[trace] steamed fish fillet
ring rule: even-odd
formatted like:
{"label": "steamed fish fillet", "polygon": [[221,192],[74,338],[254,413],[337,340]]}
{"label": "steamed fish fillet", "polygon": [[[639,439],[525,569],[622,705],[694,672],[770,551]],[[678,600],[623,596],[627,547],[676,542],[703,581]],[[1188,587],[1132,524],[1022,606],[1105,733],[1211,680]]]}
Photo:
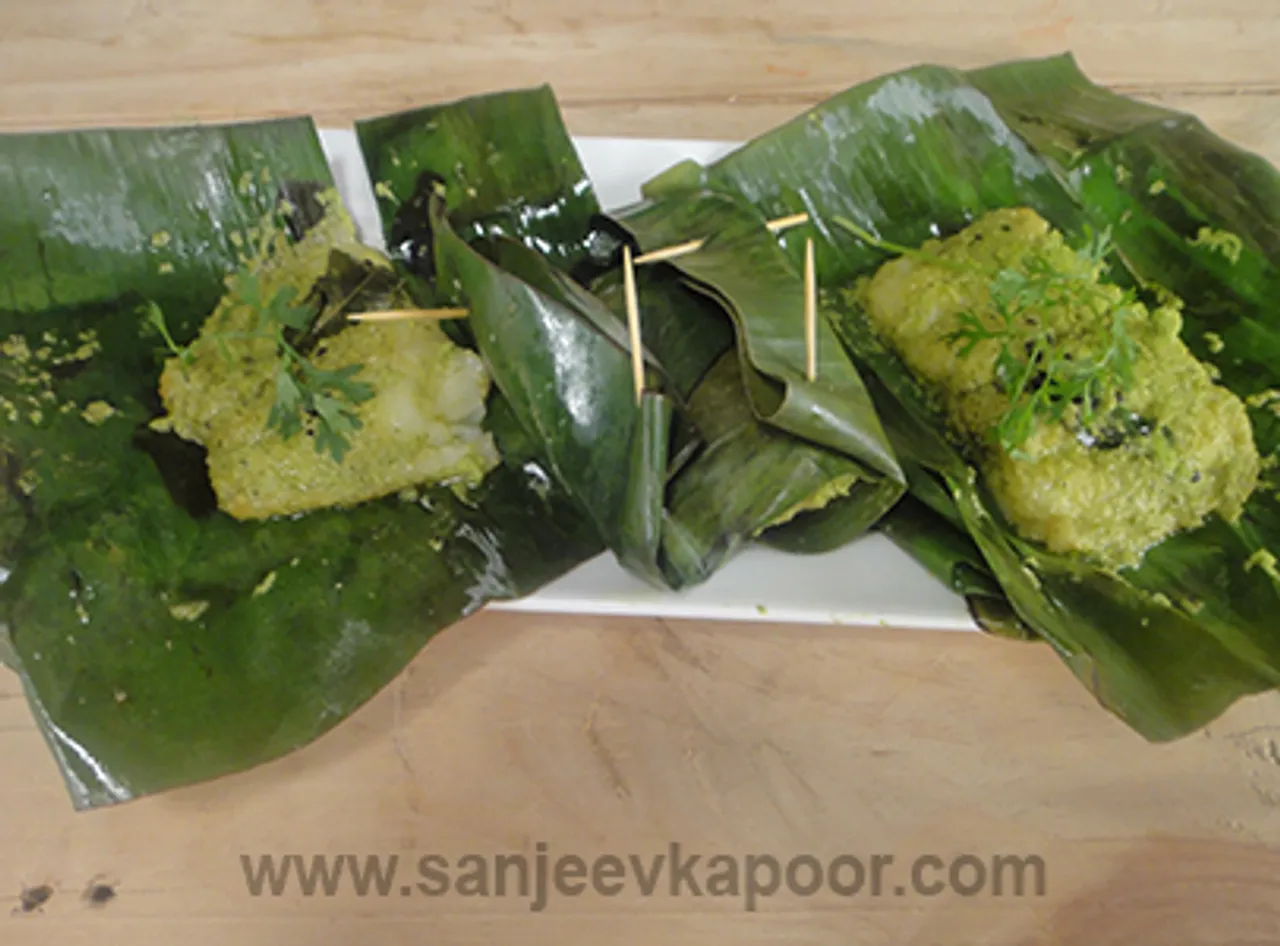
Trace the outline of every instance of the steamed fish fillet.
{"label": "steamed fish fillet", "polygon": [[[152,425],[202,445],[207,451],[207,469],[220,508],[237,519],[262,519],[333,507],[345,507],[430,484],[474,488],[501,460],[493,438],[483,427],[491,380],[479,356],[455,344],[434,320],[346,323],[338,333],[323,338],[307,356],[316,368],[330,371],[360,365],[356,381],[371,386],[374,396],[353,408],[363,427],[345,435],[350,447],[340,462],[316,447],[316,418],[305,419],[303,432],[286,439],[266,425],[275,401],[280,356],[273,338],[259,337],[261,313],[235,292],[228,292],[205,322],[186,362],[176,357],[167,361],[158,386],[167,414]],[[328,210],[321,221],[296,243],[277,231],[266,231],[258,238],[265,252],[247,264],[259,283],[261,299],[272,299],[281,289],[293,290],[296,299],[305,299],[328,273],[334,252],[390,275],[390,261],[357,240],[354,225],[333,192],[323,195]],[[397,293],[393,307],[413,304]]]}
{"label": "steamed fish fillet", "polygon": [[[1056,552],[1081,552],[1118,567],[1137,563],[1145,550],[1176,531],[1200,525],[1211,514],[1233,521],[1258,482],[1261,464],[1244,402],[1215,381],[1211,367],[1199,361],[1180,339],[1181,312],[1174,301],[1149,310],[1140,302],[1125,303],[1120,289],[1102,284],[1043,218],[1027,208],[994,211],[948,239],[929,241],[922,250],[963,269],[904,255],[885,264],[861,288],[858,299],[876,332],[939,398],[957,438],[973,447],[986,481],[1005,516],[1020,533]],[[1134,382],[1099,425],[1117,427],[1117,434],[1104,438],[1084,427],[1070,410],[1061,422],[1042,421],[1015,456],[992,441],[992,432],[1011,402],[996,375],[999,342],[983,341],[966,354],[948,335],[957,329],[962,312],[975,314],[987,325],[1000,324],[991,295],[992,278],[999,270],[1022,267],[1030,253],[1098,288],[1091,306],[1068,300],[1043,304],[1018,340],[1018,348],[1048,332],[1058,353],[1096,359],[1117,306],[1128,305],[1124,324],[1135,345]]]}
{"label": "steamed fish fillet", "polygon": [[[351,447],[340,464],[314,448],[314,425],[286,442],[263,424],[274,397],[270,385],[258,384],[210,412],[211,403],[196,392],[184,399],[180,371],[165,372],[161,397],[178,408],[170,413],[175,431],[203,443],[208,452],[208,472],[221,509],[240,519],[258,519],[336,506],[349,506],[427,483],[452,482],[474,485],[500,461],[495,444],[482,426],[490,380],[478,355],[454,345],[434,321],[411,321],[355,324],[325,342],[325,353],[313,359],[320,369],[363,363],[360,379],[374,387],[375,397],[356,408],[364,427],[349,435]],[[195,424],[185,424],[187,411],[195,411]]]}

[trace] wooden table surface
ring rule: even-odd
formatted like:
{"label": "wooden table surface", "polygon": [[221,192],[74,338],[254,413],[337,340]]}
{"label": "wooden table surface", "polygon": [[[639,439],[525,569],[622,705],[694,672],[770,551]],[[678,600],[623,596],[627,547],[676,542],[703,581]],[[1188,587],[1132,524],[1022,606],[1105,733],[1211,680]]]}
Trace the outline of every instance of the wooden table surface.
{"label": "wooden table surface", "polygon": [[[1280,942],[1280,699],[1246,700],[1205,732],[1171,745],[1148,746],[1096,706],[1046,648],[956,633],[482,614],[441,635],[389,689],[324,740],[251,773],[106,810],[75,815],[14,679],[0,676],[0,893],[49,886],[53,895],[41,908],[0,917],[0,943],[242,944],[248,946],[493,942],[963,944],[1259,944]],[[310,114],[327,123],[492,89],[551,82],[576,133],[723,138],[756,134],[831,92],[883,71],[925,61],[963,66],[1071,49],[1092,78],[1197,113],[1221,133],[1280,162],[1280,12],[1274,0],[898,0],[643,0],[625,6],[573,0],[458,2],[298,0],[0,0],[0,127],[8,129]],[[920,855],[1039,855],[1046,867],[1045,895],[838,896],[777,893],[747,912],[743,898],[637,893],[554,898],[542,912],[517,897],[315,895],[251,896],[241,854],[459,855],[549,851],[551,857],[663,853],[672,841],[703,855],[892,855],[900,866]],[[98,906],[83,897],[98,882],[117,894]]]}

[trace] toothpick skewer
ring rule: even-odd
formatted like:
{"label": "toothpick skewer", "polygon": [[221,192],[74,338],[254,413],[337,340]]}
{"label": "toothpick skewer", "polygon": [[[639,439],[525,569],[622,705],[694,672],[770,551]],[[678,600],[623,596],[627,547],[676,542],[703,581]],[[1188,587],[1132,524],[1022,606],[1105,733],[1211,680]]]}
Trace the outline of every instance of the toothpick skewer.
{"label": "toothpick skewer", "polygon": [[390,310],[356,313],[350,313],[346,316],[350,321],[359,322],[380,322],[419,319],[445,320],[466,318],[469,314],[468,310],[464,308],[442,308],[440,309],[412,309]]}
{"label": "toothpick skewer", "polygon": [[806,355],[806,374],[808,381],[813,382],[817,376],[817,341],[816,336],[817,314],[817,292],[814,256],[814,241],[810,238],[806,240],[804,282],[804,324]]}
{"label": "toothpick skewer", "polygon": [[[447,320],[468,318],[469,312],[464,308],[441,308],[437,309],[402,309],[348,314],[348,320],[358,322],[376,322],[423,319]],[[636,266],[672,259],[696,252],[707,242],[704,237],[652,251],[635,258],[631,263]],[[808,213],[798,213],[768,221],[765,226],[775,234],[810,221]]]}
{"label": "toothpick skewer", "polygon": [[698,251],[705,244],[705,239],[697,239],[655,250],[635,258],[635,265],[644,265],[685,256]]}
{"label": "toothpick skewer", "polygon": [[636,289],[634,268],[630,246],[624,244],[623,253],[624,275],[624,292],[632,365],[634,389],[637,405],[641,403],[644,391],[644,366],[640,327],[638,299]]}
{"label": "toothpick skewer", "polygon": [[[637,257],[634,261],[634,265],[643,265],[677,258],[694,253],[701,249],[707,240],[701,238],[654,250]],[[766,226],[771,232],[776,234],[809,221],[809,215],[805,212],[767,221]]]}
{"label": "toothpick skewer", "polygon": [[766,225],[771,232],[777,233],[809,221],[809,215],[806,213],[799,213],[768,221]]}
{"label": "toothpick skewer", "polygon": [[[416,319],[446,320],[467,318],[470,312],[464,308],[440,308],[436,309],[402,309],[348,314],[347,318],[354,322],[385,322]],[[634,258],[630,265],[637,266],[678,258],[699,251],[707,240],[701,238],[658,249]],[[768,221],[765,226],[775,234],[810,221],[808,213],[799,213]],[[624,248],[624,255],[630,257],[630,248]]]}

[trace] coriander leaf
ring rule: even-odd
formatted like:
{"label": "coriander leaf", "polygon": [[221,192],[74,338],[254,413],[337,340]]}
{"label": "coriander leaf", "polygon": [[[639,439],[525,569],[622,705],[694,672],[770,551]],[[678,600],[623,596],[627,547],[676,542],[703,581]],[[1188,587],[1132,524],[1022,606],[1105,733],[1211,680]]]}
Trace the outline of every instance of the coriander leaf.
{"label": "coriander leaf", "polygon": [[314,409],[322,421],[335,433],[351,433],[363,428],[363,424],[350,408],[343,404],[337,399],[329,395],[323,394],[314,397]]}
{"label": "coriander leaf", "polygon": [[322,394],[315,397],[313,405],[319,420],[315,445],[317,452],[328,452],[336,462],[341,463],[350,446],[346,436],[363,428],[363,423],[350,408],[329,395]]}
{"label": "coriander leaf", "polygon": [[1028,280],[1025,274],[1015,269],[1008,268],[1000,270],[991,282],[990,293],[993,304],[1008,321],[1009,317],[1008,313],[1011,308],[1020,303],[1021,299],[1028,289]]}
{"label": "coriander leaf", "polygon": [[292,286],[279,288],[266,307],[265,313],[269,321],[296,331],[304,331],[309,328],[316,314],[315,308],[305,306],[295,306],[291,304],[296,297],[296,292]]}
{"label": "coriander leaf", "polygon": [[997,334],[988,329],[978,316],[971,312],[966,311],[958,314],[957,319],[959,326],[956,330],[946,335],[943,339],[953,344],[962,343],[959,353],[959,357],[967,357],[981,341],[997,339]]}
{"label": "coriander leaf", "polygon": [[353,404],[363,403],[374,396],[374,389],[366,383],[354,380],[364,366],[360,364],[349,365],[338,369],[330,370],[318,369],[308,363],[307,368],[312,386],[320,392],[336,391]]}
{"label": "coriander leaf", "polygon": [[282,439],[286,441],[290,439],[302,430],[301,413],[304,409],[306,398],[301,388],[295,380],[291,370],[286,364],[282,364],[276,369],[275,382],[275,400],[267,420],[266,428],[277,430]]}
{"label": "coriander leaf", "polygon": [[[1020,268],[1008,267],[997,272],[988,284],[991,303],[1003,323],[995,329],[987,328],[971,311],[957,314],[957,329],[946,337],[959,347],[958,357],[969,356],[979,341],[992,340],[1001,346],[995,360],[995,377],[1008,399],[1008,407],[995,425],[996,440],[1012,455],[1018,455],[1019,447],[1033,434],[1038,418],[1055,423],[1064,421],[1072,410],[1086,429],[1095,422],[1098,409],[1108,394],[1132,386],[1136,347],[1124,328],[1132,298],[1128,294],[1117,307],[1090,275],[1057,270],[1047,258],[1034,253],[1022,261]],[[1113,310],[1100,342],[1105,352],[1100,359],[1061,352],[1039,326],[1041,312],[1050,306],[1074,305],[1100,312],[1104,307]],[[1077,256],[1091,267],[1100,266],[1110,249],[1109,234],[1095,235]]]}

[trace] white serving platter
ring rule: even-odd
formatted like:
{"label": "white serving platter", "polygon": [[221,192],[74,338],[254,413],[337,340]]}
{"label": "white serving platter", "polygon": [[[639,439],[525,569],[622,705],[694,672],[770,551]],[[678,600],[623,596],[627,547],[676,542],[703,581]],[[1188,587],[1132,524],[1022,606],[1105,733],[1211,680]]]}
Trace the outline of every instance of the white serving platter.
{"label": "white serving platter", "polygon": [[[624,571],[608,553],[587,562],[536,593],[521,600],[489,605],[496,610],[841,625],[873,625],[944,630],[977,630],[962,600],[883,536],[871,534],[836,551],[820,555],[792,555],[761,547],[748,548],[699,587],[676,593],[654,589]],[[712,161],[736,147],[734,142],[600,138],[575,138],[579,154],[603,207],[617,208],[638,200],[641,183],[681,160]],[[376,203],[354,132],[343,129],[321,129],[321,139],[345,203],[355,219],[362,240],[382,247]]]}

